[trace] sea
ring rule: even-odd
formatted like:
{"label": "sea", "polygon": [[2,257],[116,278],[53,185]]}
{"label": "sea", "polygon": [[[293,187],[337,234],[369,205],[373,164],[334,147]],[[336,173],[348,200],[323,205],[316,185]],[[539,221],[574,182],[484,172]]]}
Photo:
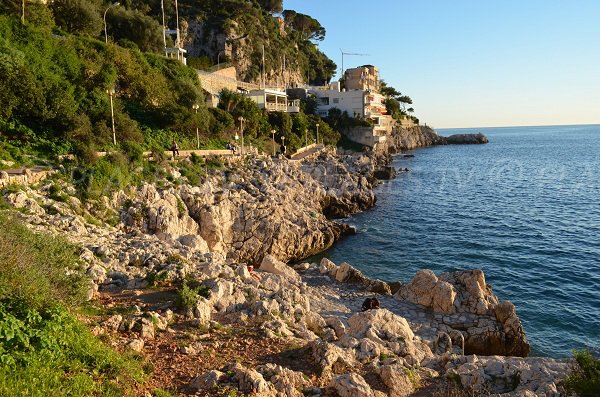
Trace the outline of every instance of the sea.
{"label": "sea", "polygon": [[483,132],[490,140],[486,145],[455,145],[431,147],[412,151],[414,158],[394,157],[393,166],[411,169],[375,189],[378,199],[376,207],[345,220],[357,228],[358,233],[342,240],[319,256],[331,258],[335,263],[348,262],[369,276],[389,281],[409,282],[418,269],[430,269],[437,273],[466,269],[482,269],[495,294],[502,300],[510,300],[515,304],[532,347],[531,356],[569,357],[573,349],[590,348],[597,351],[600,344],[600,125],[576,125],[568,126],[521,127],[437,130],[440,135]]}

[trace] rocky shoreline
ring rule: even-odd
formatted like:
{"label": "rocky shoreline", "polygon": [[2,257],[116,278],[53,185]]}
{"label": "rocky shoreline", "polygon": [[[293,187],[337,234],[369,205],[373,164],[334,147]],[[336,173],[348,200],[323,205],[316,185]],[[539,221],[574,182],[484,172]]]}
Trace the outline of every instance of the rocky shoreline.
{"label": "rocky shoreline", "polygon": [[[35,189],[26,188],[6,195],[8,203],[21,210],[23,221],[35,230],[60,234],[82,247],[81,257],[91,281],[89,297],[108,307],[124,306],[126,314],[99,316],[91,324],[96,334],[105,334],[116,348],[139,351],[159,369],[155,381],[180,393],[199,395],[222,395],[223,389],[263,396],[380,396],[443,395],[443,389],[460,387],[478,393],[525,396],[557,395],[570,363],[546,358],[526,358],[530,348],[513,304],[498,301],[479,269],[437,275],[427,270],[419,271],[408,284],[370,280],[348,263],[337,265],[325,259],[318,263],[301,263],[290,268],[285,262],[298,261],[322,251],[352,229],[337,219],[376,205],[374,172],[386,163],[389,152],[441,142],[427,128],[394,136],[386,153],[368,156],[324,153],[314,160],[299,162],[265,158],[250,159],[244,166],[231,162],[225,171],[211,172],[198,187],[182,183],[157,186],[148,184],[108,196],[99,203],[82,203],[74,197],[73,186],[62,186],[69,196],[65,202],[51,199],[49,183]],[[189,283],[202,291],[190,306],[179,303],[176,295]],[[101,217],[98,208],[118,214],[117,226],[89,221]],[[378,297],[382,308],[360,312],[365,297]],[[168,170],[174,179],[182,179],[176,168]],[[179,363],[177,368],[166,364],[166,359]]]}

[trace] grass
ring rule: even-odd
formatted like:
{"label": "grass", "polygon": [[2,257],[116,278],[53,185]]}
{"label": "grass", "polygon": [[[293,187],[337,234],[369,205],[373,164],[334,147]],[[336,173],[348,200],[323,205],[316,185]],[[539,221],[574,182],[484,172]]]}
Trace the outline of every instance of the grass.
{"label": "grass", "polygon": [[582,350],[575,350],[573,353],[576,363],[565,381],[565,386],[570,395],[573,393],[580,397],[589,397],[598,396],[600,392],[600,359],[593,356],[589,350],[584,349]]}
{"label": "grass", "polygon": [[77,248],[60,238],[31,232],[17,221],[12,215],[2,212],[0,216],[0,327],[0,396],[119,396],[136,395],[138,386],[143,382],[145,375],[141,363],[132,356],[120,354],[106,346],[87,329],[76,317],[75,313],[82,313],[88,282],[81,275]]}

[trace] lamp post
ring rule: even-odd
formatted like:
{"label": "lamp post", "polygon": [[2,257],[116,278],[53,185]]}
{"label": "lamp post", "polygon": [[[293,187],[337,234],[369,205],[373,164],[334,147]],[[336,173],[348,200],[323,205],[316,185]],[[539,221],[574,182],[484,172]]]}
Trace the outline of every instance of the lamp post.
{"label": "lamp post", "polygon": [[221,54],[225,55],[225,52],[222,50],[218,52],[217,59],[217,70],[220,70],[220,56]]}
{"label": "lamp post", "polygon": [[120,2],[115,2],[107,7],[104,13],[103,19],[104,21],[105,42],[106,44],[108,43],[107,34],[107,28],[106,17],[108,10],[114,7],[116,7],[120,5]]}
{"label": "lamp post", "polygon": [[113,96],[115,93],[115,88],[111,88],[107,90],[107,94],[109,95],[110,100],[111,116],[112,126],[113,140],[113,144],[116,145],[116,135],[115,128],[114,113],[113,100]]}
{"label": "lamp post", "polygon": [[273,155],[274,158],[276,154],[276,148],[274,136],[275,136],[276,130],[273,129],[271,132],[272,136]]}
{"label": "lamp post", "polygon": [[285,136],[282,135],[281,137],[282,143],[282,150],[283,148],[282,153],[285,158],[286,153],[284,152],[286,152],[285,147]]}
{"label": "lamp post", "polygon": [[319,140],[319,123],[316,123],[316,143],[318,146]]}
{"label": "lamp post", "polygon": [[199,106],[198,104],[194,104],[192,107],[195,111],[195,123],[196,127],[197,145],[197,149],[200,149],[200,145],[199,132],[197,116],[198,112]]}
{"label": "lamp post", "polygon": [[240,153],[243,157],[244,153],[244,147],[243,122],[246,120],[241,116],[237,118],[240,123],[240,127],[241,143],[241,148]]}

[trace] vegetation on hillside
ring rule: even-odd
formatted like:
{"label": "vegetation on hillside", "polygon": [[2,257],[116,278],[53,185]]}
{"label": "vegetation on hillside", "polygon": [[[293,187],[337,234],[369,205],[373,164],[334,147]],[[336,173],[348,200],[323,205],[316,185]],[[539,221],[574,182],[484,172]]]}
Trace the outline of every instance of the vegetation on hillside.
{"label": "vegetation on hillside", "polygon": [[105,396],[135,395],[135,389],[145,377],[141,363],[129,356],[113,351],[92,335],[86,327],[76,319],[75,313],[85,300],[87,284],[79,271],[77,248],[59,238],[33,233],[20,224],[13,216],[0,212],[0,326],[0,395]]}
{"label": "vegetation on hillside", "polygon": [[[22,3],[17,0],[7,0],[0,8],[0,91],[0,160],[9,160],[20,165],[29,165],[36,157],[49,158],[70,152],[79,153],[82,160],[91,160],[90,153],[97,150],[114,150],[111,111],[111,98],[113,103],[115,139],[119,146],[131,142],[139,143],[146,150],[167,149],[175,139],[181,148],[196,148],[196,128],[199,132],[201,148],[221,148],[239,132],[237,117],[242,116],[248,121],[245,142],[271,152],[271,131],[276,129],[278,141],[285,135],[290,151],[304,144],[305,128],[315,130],[318,118],[308,115],[298,116],[299,120],[310,119],[306,127],[301,122],[292,130],[277,122],[287,117],[271,117],[251,104],[237,107],[232,113],[221,109],[207,109],[199,81],[194,70],[160,54],[162,45],[160,0],[130,0],[108,9],[109,4],[94,0],[57,0],[45,5],[41,3],[26,3],[24,24],[20,18]],[[296,61],[317,82],[329,80],[336,66],[322,54],[311,41],[307,29],[317,29],[324,36],[324,30],[314,19],[310,28],[301,28],[301,23],[291,24],[282,35],[277,19],[269,13],[281,10],[281,1],[264,1],[257,3],[234,0],[215,0],[181,7],[182,22],[193,17],[223,29],[231,25],[243,26],[256,52],[249,54],[252,66],[248,73],[256,76],[260,69],[262,44],[274,51],[267,51],[267,62],[278,71],[285,52],[288,65]],[[323,142],[334,145],[340,136],[321,124]],[[102,13],[107,10],[107,33],[103,30]],[[175,14],[165,2],[167,17]],[[103,42],[106,33],[109,44]]]}

